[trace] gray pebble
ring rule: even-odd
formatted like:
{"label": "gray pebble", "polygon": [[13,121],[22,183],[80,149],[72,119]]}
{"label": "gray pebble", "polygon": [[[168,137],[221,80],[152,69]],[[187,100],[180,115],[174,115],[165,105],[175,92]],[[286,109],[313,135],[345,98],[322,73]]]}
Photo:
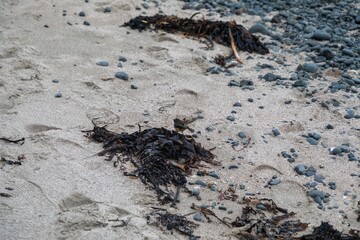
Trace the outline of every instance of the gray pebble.
{"label": "gray pebble", "polygon": [[267,28],[267,27],[260,23],[256,23],[256,24],[252,26],[249,30],[250,33],[260,33],[265,35],[269,35],[270,33],[270,32]]}
{"label": "gray pebble", "polygon": [[199,196],[200,194],[200,190],[196,189],[192,190],[191,194],[194,196]]}
{"label": "gray pebble", "polygon": [[277,185],[281,183],[281,180],[277,178],[273,179],[272,179],[267,183],[270,185]]}
{"label": "gray pebble", "polygon": [[242,107],[242,104],[238,101],[239,102],[235,102],[233,105],[233,107]]}
{"label": "gray pebble", "polygon": [[202,222],[202,214],[198,212],[196,212],[194,216],[194,220],[201,222]]}
{"label": "gray pebble", "polygon": [[331,150],[331,154],[336,155],[343,153],[342,152],[341,148],[340,147],[336,147]]}
{"label": "gray pebble", "polygon": [[59,80],[55,79],[53,79],[52,82],[55,83],[59,83]]}
{"label": "gray pebble", "polygon": [[313,198],[317,197],[317,196],[321,198],[319,199],[324,199],[326,195],[325,193],[319,190],[315,189],[312,189],[314,190],[310,190],[308,193],[308,197],[309,196]]}
{"label": "gray pebble", "polygon": [[102,60],[95,63],[99,66],[103,66],[104,67],[109,65],[109,63],[107,61],[103,60]]}
{"label": "gray pebble", "polygon": [[55,93],[55,97],[57,98],[61,98],[62,97],[62,93],[59,91]]}
{"label": "gray pebble", "polygon": [[316,73],[318,70],[318,66],[314,63],[305,63],[304,66],[305,70],[310,73]]}
{"label": "gray pebble", "polygon": [[132,87],[130,88],[135,90],[139,88],[138,87],[134,85],[129,86]]}
{"label": "gray pebble", "polygon": [[329,40],[331,39],[331,35],[328,33],[324,31],[319,30],[317,31],[313,34],[312,38],[320,41]]}
{"label": "gray pebble", "polygon": [[238,169],[239,168],[238,165],[231,165],[227,168],[230,169]]}
{"label": "gray pebble", "polygon": [[243,139],[246,138],[247,138],[247,134],[244,132],[240,132],[239,131],[238,136]]}
{"label": "gray pebble", "polygon": [[235,121],[235,117],[233,116],[227,116],[226,119],[230,121]]}
{"label": "gray pebble", "polygon": [[217,179],[221,178],[220,177],[216,172],[213,171],[209,173],[209,176],[213,177]]}
{"label": "gray pebble", "polygon": [[86,15],[84,11],[80,11],[79,14],[80,17],[84,17]]}
{"label": "gray pebble", "polygon": [[256,207],[258,209],[266,211],[268,209],[264,206],[266,205],[261,204],[257,204]]}
{"label": "gray pebble", "polygon": [[277,128],[273,128],[275,129],[272,129],[272,133],[273,133],[275,137],[280,135],[281,133],[280,132]]}
{"label": "gray pebble", "polygon": [[207,185],[204,181],[200,180],[196,180],[195,183],[195,185],[197,185],[206,187]]}
{"label": "gray pebble", "polygon": [[263,78],[264,79],[267,81],[276,81],[277,79],[281,79],[281,77],[272,73],[268,73],[264,75]]}
{"label": "gray pebble", "polygon": [[318,140],[322,137],[321,136],[319,133],[312,131],[313,132],[309,132],[308,135],[316,140]]}
{"label": "gray pebble", "polygon": [[129,77],[127,73],[123,72],[119,71],[121,72],[116,72],[115,75],[115,77],[126,81],[127,79],[128,81]]}
{"label": "gray pebble", "polygon": [[311,144],[312,145],[317,145],[318,143],[319,142],[315,139],[311,137],[307,137],[309,138],[306,138],[307,142]]}
{"label": "gray pebble", "polygon": [[303,80],[298,80],[294,82],[293,86],[296,87],[306,87],[307,86],[307,82]]}
{"label": "gray pebble", "polygon": [[127,62],[127,59],[125,57],[121,56],[120,55],[118,61],[123,62]]}
{"label": "gray pebble", "polygon": [[295,171],[299,174],[303,175],[305,172],[307,168],[305,165],[301,164],[300,164],[295,167]]}
{"label": "gray pebble", "polygon": [[336,190],[337,185],[336,184],[335,182],[329,182],[328,184],[330,189],[335,190]]}
{"label": "gray pebble", "polygon": [[110,13],[112,9],[110,8],[112,7],[107,6],[109,7],[105,7],[103,11],[105,13]]}

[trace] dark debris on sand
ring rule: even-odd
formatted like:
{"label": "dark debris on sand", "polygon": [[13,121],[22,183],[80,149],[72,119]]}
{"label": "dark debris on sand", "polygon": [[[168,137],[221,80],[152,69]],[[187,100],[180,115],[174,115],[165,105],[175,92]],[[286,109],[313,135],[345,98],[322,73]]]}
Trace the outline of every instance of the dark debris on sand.
{"label": "dark debris on sand", "polygon": [[132,172],[124,172],[125,175],[139,178],[144,184],[149,185],[155,190],[161,203],[175,202],[176,195],[168,187],[173,186],[180,187],[184,187],[187,181],[186,176],[191,172],[192,168],[198,167],[202,161],[216,165],[219,163],[214,160],[214,156],[210,151],[205,149],[191,137],[180,133],[162,128],[153,128],[137,131],[130,134],[125,132],[121,133],[116,133],[108,130],[104,127],[100,127],[95,125],[92,131],[86,131],[89,138],[102,143],[104,150],[96,155],[107,155],[110,162],[115,156],[122,155],[124,159],[130,160],[132,164],[137,168]]}
{"label": "dark debris on sand", "polygon": [[157,14],[153,16],[143,16],[141,15],[132,19],[123,25],[133,29],[137,29],[140,31],[152,28],[156,30],[162,30],[169,33],[182,33],[188,36],[192,36],[206,39],[212,44],[213,41],[231,48],[231,34],[237,48],[237,49],[251,53],[254,52],[261,54],[266,54],[270,52],[259,40],[256,36],[252,35],[246,28],[234,21],[230,21],[226,22],[222,21],[210,21],[203,18],[196,20],[192,19],[197,13],[190,18],[182,18],[172,15],[169,16]]}

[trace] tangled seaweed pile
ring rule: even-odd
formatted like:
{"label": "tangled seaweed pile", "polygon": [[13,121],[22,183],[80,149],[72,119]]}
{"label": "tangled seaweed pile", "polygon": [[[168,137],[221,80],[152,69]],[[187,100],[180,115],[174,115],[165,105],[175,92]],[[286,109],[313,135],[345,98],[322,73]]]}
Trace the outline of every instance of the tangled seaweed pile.
{"label": "tangled seaweed pile", "polygon": [[100,127],[95,125],[92,131],[88,131],[88,137],[98,142],[102,142],[105,150],[97,154],[100,155],[107,155],[109,161],[113,159],[115,155],[121,154],[131,161],[136,168],[133,172],[125,172],[124,175],[138,177],[146,185],[151,185],[158,195],[160,202],[164,203],[177,201],[175,195],[168,187],[171,185],[178,187],[184,187],[187,181],[185,176],[190,173],[192,168],[196,167],[203,161],[213,164],[217,164],[214,160],[214,155],[209,151],[204,148],[192,138],[182,134],[162,128],[152,128],[141,131],[142,130],[130,134],[126,133],[116,133],[108,130],[104,127]]}
{"label": "tangled seaweed pile", "polygon": [[197,14],[195,14],[190,18],[179,18],[173,15],[168,16],[157,14],[153,16],[139,16],[132,19],[123,25],[133,29],[137,29],[140,31],[148,29],[152,27],[157,30],[162,30],[169,33],[182,33],[188,36],[192,36],[200,38],[205,38],[212,43],[212,41],[230,47],[235,44],[236,48],[243,51],[251,52],[256,52],[260,54],[266,54],[270,52],[259,40],[256,36],[252,35],[246,28],[234,21],[222,22],[224,21],[211,21],[203,19],[195,20],[192,18]]}

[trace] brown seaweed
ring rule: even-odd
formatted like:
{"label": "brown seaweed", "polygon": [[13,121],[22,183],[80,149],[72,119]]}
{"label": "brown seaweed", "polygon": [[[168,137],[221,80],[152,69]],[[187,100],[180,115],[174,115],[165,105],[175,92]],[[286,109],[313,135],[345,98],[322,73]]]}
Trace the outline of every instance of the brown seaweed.
{"label": "brown seaweed", "polygon": [[[219,44],[224,45],[233,49],[236,54],[234,47],[239,50],[246,51],[250,53],[255,52],[261,54],[266,54],[270,52],[267,47],[259,41],[258,37],[253,35],[243,26],[233,21],[213,21],[205,20],[204,18],[196,20],[193,19],[194,15],[190,18],[182,18],[172,15],[169,16],[157,14],[153,16],[143,16],[141,15],[132,19],[123,25],[141,31],[152,28],[156,30],[162,30],[169,33],[182,33],[188,36],[193,36],[199,38],[205,38],[211,42],[213,41]],[[234,46],[232,47],[232,42]]]}
{"label": "brown seaweed", "polygon": [[314,229],[313,233],[309,234],[310,235],[305,235],[301,237],[301,240],[360,240],[359,236],[352,236],[345,234],[344,234],[337,230],[333,228],[333,226],[326,222],[322,222],[321,225],[315,228]]}
{"label": "brown seaweed", "polygon": [[160,201],[163,203],[171,202],[176,203],[176,195],[172,191],[168,189],[169,186],[184,187],[187,182],[186,175],[190,173],[192,168],[196,168],[201,161],[204,161],[213,164],[217,164],[214,160],[214,156],[210,151],[205,149],[191,137],[185,135],[174,131],[163,128],[152,128],[138,131],[130,134],[125,132],[119,134],[108,130],[104,127],[100,127],[95,125],[92,131],[88,131],[88,137],[98,142],[102,142],[104,150],[96,155],[108,155],[107,161],[113,159],[115,155],[121,154],[126,156],[137,169],[132,172],[123,172],[127,176],[138,177],[145,184],[152,187],[158,195]]}

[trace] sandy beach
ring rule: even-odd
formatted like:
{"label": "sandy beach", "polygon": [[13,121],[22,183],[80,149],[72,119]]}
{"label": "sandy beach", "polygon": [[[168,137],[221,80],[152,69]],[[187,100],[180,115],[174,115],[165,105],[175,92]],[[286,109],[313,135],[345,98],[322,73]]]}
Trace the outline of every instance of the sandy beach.
{"label": "sandy beach", "polygon": [[[218,55],[230,55],[231,48],[217,44],[210,50],[197,38],[157,31],[137,31],[122,25],[139,14],[152,16],[160,11],[164,14],[188,18],[195,14],[194,10],[182,9],[183,2],[174,0],[160,1],[158,6],[149,1],[149,8],[140,7],[143,1],[132,0],[88,1],[2,0],[0,5],[0,137],[13,140],[25,138],[23,145],[0,140],[0,193],[4,193],[0,198],[0,239],[190,239],[180,233],[147,223],[146,215],[154,207],[160,207],[181,215],[193,212],[191,204],[213,206],[212,210],[220,219],[227,218],[231,222],[241,215],[244,205],[234,201],[222,199],[218,196],[230,186],[235,186],[238,200],[248,197],[272,199],[278,206],[296,214],[292,218],[308,224],[307,229],[297,235],[309,234],[325,220],[338,230],[347,234],[352,230],[360,230],[359,217],[360,176],[359,161],[349,161],[347,153],[336,155],[331,153],[331,149],[346,144],[355,157],[360,158],[360,123],[358,118],[344,119],[347,107],[360,109],[359,93],[340,91],[332,92],[328,90],[330,84],[338,80],[340,70],[334,68],[312,74],[307,88],[300,90],[290,85],[267,81],[260,77],[270,72],[288,80],[306,60],[306,55],[289,53],[290,46],[280,43],[266,55],[239,51],[244,63],[229,69],[232,74],[224,72],[212,74],[206,70],[217,66],[213,59]],[[193,184],[188,185],[189,190],[200,190],[201,201],[185,192],[180,193],[177,208],[158,204],[155,192],[136,179],[129,178],[104,157],[95,155],[103,150],[102,145],[90,140],[83,131],[93,129],[94,123],[115,132],[136,132],[140,123],[143,129],[163,127],[172,130],[174,118],[198,118],[190,125],[196,134],[195,140],[206,149],[210,149],[222,166],[207,165],[206,170],[217,172],[219,179],[209,176],[198,176],[196,169],[188,178],[189,184],[199,179],[216,187],[216,191]],[[197,221],[189,214],[188,219],[200,225],[193,232],[202,239],[236,239],[236,228],[229,228],[216,219]],[[330,195],[320,207],[309,194],[310,188],[303,185],[314,181],[314,177],[299,174],[294,168],[299,164],[315,167],[317,175],[324,177],[323,183],[317,182],[316,189]],[[235,21],[248,29],[261,18],[246,13],[224,17],[215,14],[209,17],[201,10],[209,20]],[[250,80],[253,84],[250,89],[228,85],[231,80]],[[310,145],[306,136],[313,132],[320,134],[317,145]],[[115,72],[128,73],[129,79],[125,81],[115,77]],[[268,36],[257,34],[263,43],[275,41]],[[359,78],[359,70],[348,70],[351,76]],[[273,179],[280,179],[280,183],[272,185],[267,184]],[[263,64],[273,65],[273,69],[257,67]],[[20,161],[21,165],[9,164],[8,160]],[[295,158],[289,162],[284,151]],[[337,183],[335,189],[329,188],[329,182]],[[100,66],[99,61],[107,61],[109,66]],[[242,132],[246,135],[243,139],[237,135]],[[335,98],[341,107],[333,105]],[[128,162],[127,169],[135,168]],[[241,145],[232,147],[234,141]],[[274,129],[278,130],[280,135],[274,134]],[[103,12],[107,6],[111,11]],[[334,129],[326,128],[330,123]]]}

